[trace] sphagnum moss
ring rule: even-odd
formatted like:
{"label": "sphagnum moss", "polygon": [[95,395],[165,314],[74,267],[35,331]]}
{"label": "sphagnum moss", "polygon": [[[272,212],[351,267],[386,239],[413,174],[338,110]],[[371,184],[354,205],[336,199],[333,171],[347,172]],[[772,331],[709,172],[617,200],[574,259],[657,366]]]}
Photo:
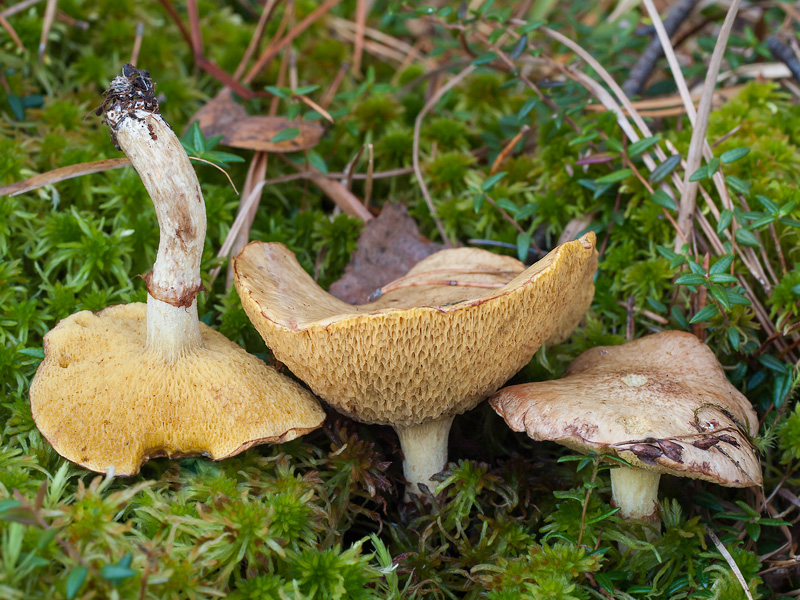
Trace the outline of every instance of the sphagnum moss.
{"label": "sphagnum moss", "polygon": [[[800,583],[793,572],[772,568],[790,556],[779,548],[787,539],[763,514],[759,522],[734,502],[760,507],[756,497],[663,481],[663,535],[651,544],[609,512],[609,479],[600,457],[572,457],[557,447],[512,436],[487,407],[456,419],[443,492],[426,507],[399,509],[385,486],[400,484],[399,449],[383,430],[340,425],[275,450],[251,451],[223,463],[154,461],[127,484],[100,479],[65,464],[40,437],[30,418],[26,391],[41,356],[41,334],[73,311],[144,300],[144,286],[130,274],[147,272],[155,257],[154,215],[134,171],[124,169],[65,182],[0,201],[0,598],[129,598],[178,599],[220,596],[291,597],[314,551],[327,552],[325,588],[381,598],[493,598],[544,595],[578,598],[616,597],[745,598],[732,570],[706,538],[705,524],[720,536],[756,597],[789,592]],[[410,166],[413,122],[432,91],[460,68],[433,73],[431,61],[482,62],[474,82],[454,89],[424,120],[420,159],[423,167],[454,150],[476,158],[433,195],[448,236],[505,242],[516,253],[519,229],[481,197],[494,160],[525,124],[532,129],[493,173],[507,173],[489,194],[542,248],[549,249],[571,219],[591,215],[602,253],[594,307],[572,341],[537,356],[514,383],[558,376],[572,359],[590,347],[623,341],[629,313],[636,338],[661,325],[691,330],[692,294],[662,277],[657,245],[671,246],[673,234],[664,210],[635,176],[608,186],[595,180],[626,167],[624,140],[612,117],[581,109],[588,97],[582,87],[540,68],[545,56],[570,56],[543,43],[534,21],[519,27],[533,48],[519,47],[527,76],[547,95],[539,101],[473,33],[505,24],[509,4],[497,1],[482,14],[445,7],[423,17],[429,36],[419,44],[401,73],[369,33],[359,78],[346,70],[328,110],[334,120],[310,159],[340,173],[372,134],[375,173]],[[7,184],[60,166],[112,156],[107,134],[91,119],[83,120],[133,44],[137,21],[145,23],[139,65],[156,65],[167,117],[179,129],[222,86],[197,66],[178,28],[156,3],[100,0],[89,7],[79,3],[58,4],[66,16],[90,22],[88,33],[58,17],[52,27],[46,57],[36,64],[44,11],[35,7],[8,17],[28,52],[20,53],[8,35],[0,39],[0,183]],[[769,215],[756,196],[763,195],[782,208],[794,201],[800,138],[794,102],[774,84],[755,83],[712,113],[708,139],[717,154],[748,147],[750,154],[720,168],[749,186],[750,193],[736,209],[744,228]],[[359,224],[346,216],[330,219],[332,204],[310,184],[292,181],[267,188],[250,237],[285,243],[325,287],[339,276],[355,244]],[[705,323],[708,343],[720,357],[732,382],[754,400],[768,440],[774,425],[795,412],[789,394],[794,375],[756,320],[751,306],[737,306]],[[600,3],[560,11],[548,19],[582,44],[621,81],[648,40],[607,21]],[[299,86],[319,84],[307,97],[319,103],[353,46],[348,28],[322,18],[292,41]],[[733,272],[753,285],[782,329],[795,323],[800,230],[779,220],[772,224],[784,255],[785,272],[768,224],[759,231],[779,285],[769,297],[737,262]],[[232,74],[258,21],[244,5],[211,8],[198,4],[206,57]],[[225,261],[215,258],[234,217],[237,197],[221,173],[197,164],[211,222],[202,259],[203,273]],[[270,359],[257,333],[240,325],[241,312],[220,278],[197,300],[200,318]],[[766,494],[783,478],[782,491],[798,495],[796,416],[791,416],[774,448],[765,447]],[[269,531],[239,545],[251,559],[216,562],[226,537],[204,535],[205,517],[217,531],[246,526],[247,510],[261,514],[261,503],[275,507]],[[426,236],[438,235],[412,177],[373,178],[373,206],[387,199],[406,203]],[[401,8],[393,13],[378,2],[366,24],[413,46]],[[395,93],[392,123],[365,123],[353,110],[372,95]],[[761,60],[765,40],[745,22],[741,47],[728,53],[732,65]],[[685,65],[687,77],[702,74],[705,43],[713,41],[713,22],[680,48],[697,49]],[[271,41],[293,5],[297,24],[318,5],[280,2],[263,35]],[[685,151],[691,131],[679,117],[660,120],[658,133]],[[328,121],[296,98],[278,100],[277,113]],[[458,121],[459,147],[441,147],[446,136],[424,134],[440,120]],[[270,160],[268,177],[293,175],[308,159],[300,153],[287,162]],[[778,3],[760,13],[766,33],[778,29],[785,15]],[[251,86],[277,85],[283,61],[279,56]],[[353,169],[353,192],[364,193],[365,152]],[[340,3],[330,15],[353,21],[352,3]],[[252,99],[247,108],[267,114],[272,99]],[[231,165],[230,176],[239,185],[246,177],[246,165]],[[780,512],[792,507],[778,494],[770,502]],[[124,578],[103,578],[104,567],[113,567]],[[640,155],[629,158],[646,177]],[[367,537],[355,556],[343,554]],[[202,553],[205,542],[216,548],[212,557]],[[658,260],[658,271],[637,265]],[[47,481],[38,512],[37,493]],[[515,41],[501,47],[510,57]]]}

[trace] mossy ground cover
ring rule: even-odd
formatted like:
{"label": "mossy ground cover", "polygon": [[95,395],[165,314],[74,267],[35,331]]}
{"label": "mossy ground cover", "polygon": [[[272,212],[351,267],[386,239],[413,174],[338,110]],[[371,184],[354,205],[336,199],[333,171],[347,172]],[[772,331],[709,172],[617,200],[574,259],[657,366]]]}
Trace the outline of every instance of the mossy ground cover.
{"label": "mossy ground cover", "polygon": [[[375,177],[353,179],[352,192],[377,207],[391,201],[405,204],[426,236],[441,242],[441,233],[413,175],[415,124],[419,141],[417,158],[446,237],[530,259],[553,247],[568,224],[596,231],[601,252],[594,304],[569,342],[541,351],[513,382],[557,378],[582,350],[669,328],[701,333],[759,413],[764,489],[732,490],[666,477],[661,487],[663,534],[648,542],[641,524],[620,521],[609,504],[609,463],[513,434],[486,404],[455,419],[450,439],[450,465],[426,499],[403,505],[399,444],[389,428],[361,426],[331,412],[324,428],[285,445],[256,448],[218,464],[199,458],[149,461],[133,479],[103,478],[63,461],[40,435],[31,419],[27,391],[42,354],[42,336],[61,319],[77,311],[146,299],[141,274],[151,267],[159,240],[154,211],[137,174],[129,167],[76,178],[0,201],[0,598],[522,598],[747,598],[742,584],[708,532],[722,540],[753,598],[786,595],[800,586],[796,563],[800,452],[800,413],[793,397],[800,290],[799,176],[800,106],[787,87],[765,81],[750,83],[711,114],[707,137],[721,161],[705,163],[695,176],[710,196],[697,204],[711,227],[689,248],[675,249],[676,196],[657,192],[675,161],[648,175],[644,157],[658,142],[686,156],[692,132],[685,115],[648,118],[656,136],[631,145],[612,114],[589,110],[596,98],[573,76],[574,54],[542,34],[542,20],[576,41],[621,82],[650,39],[633,33],[642,20],[635,10],[613,24],[605,17],[614,7],[576,2],[554,11],[552,4],[491,2],[424,8],[376,1],[367,15],[368,41],[358,73],[346,69],[327,107],[333,124],[298,94],[320,103],[346,60],[353,63],[356,1],[343,1],[320,15],[251,81],[250,89],[274,93],[241,101],[250,114],[275,114],[322,123],[327,131],[317,147],[268,160],[267,179],[294,174],[307,166],[338,174],[370,143]],[[62,0],[41,61],[37,56],[45,5],[32,6],[7,18],[25,51],[5,31],[0,34],[0,185],[61,167],[120,156],[94,113],[103,91],[130,56],[140,21],[145,31],[137,65],[152,72],[163,113],[178,132],[222,85],[199,66],[166,6],[188,23],[185,3]],[[356,246],[361,220],[341,214],[314,183],[303,177],[266,186],[249,238],[283,242],[324,287],[339,278]],[[209,226],[203,268],[207,291],[198,297],[202,320],[270,363],[272,357],[225,282],[226,260],[216,257],[235,218],[238,197],[223,173],[195,162],[206,200]],[[197,3],[206,57],[233,74],[258,25],[258,2]],[[776,30],[793,37],[792,15],[775,6],[741,15],[725,56],[725,69],[770,60],[765,39]],[[726,7],[711,4],[692,17],[695,26],[679,47],[687,80],[701,81]],[[320,5],[299,0],[280,4],[265,26],[264,44],[282,38]],[[231,180],[241,186],[253,152],[217,147],[245,160],[226,164]],[[475,67],[418,122],[417,117],[434,93],[469,66]],[[671,77],[658,71],[644,96],[675,92]],[[710,175],[722,171],[734,204],[726,209]],[[367,173],[368,149],[351,169]]]}

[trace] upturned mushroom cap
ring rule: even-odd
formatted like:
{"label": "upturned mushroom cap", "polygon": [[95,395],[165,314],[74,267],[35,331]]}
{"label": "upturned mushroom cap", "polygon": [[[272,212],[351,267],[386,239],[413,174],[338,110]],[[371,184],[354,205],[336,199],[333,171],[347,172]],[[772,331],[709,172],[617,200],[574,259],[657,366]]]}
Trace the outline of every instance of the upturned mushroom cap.
{"label": "upturned mushroom cap", "polygon": [[[563,339],[575,327],[590,304],[594,290],[592,279],[597,263],[593,233],[558,247],[526,271],[520,261],[481,250],[467,248],[442,250],[421,261],[398,283],[405,286],[386,292],[375,303],[353,306],[326,294],[300,266],[291,252],[283,244],[252,242],[234,261],[235,283],[246,312],[275,355],[320,396],[343,413],[363,422],[407,427],[470,410],[526,364],[545,341]],[[492,289],[459,285],[419,285],[433,280],[496,286]]]}
{"label": "upturned mushroom cap", "polygon": [[563,379],[512,386],[500,390],[489,402],[515,432],[525,431],[533,440],[557,442],[580,452],[592,451],[614,454],[643,469],[705,480],[732,487],[747,487],[762,484],[760,461],[747,436],[756,436],[758,425],[757,417],[748,399],[729,383],[720,364],[710,349],[691,333],[664,331],[620,346],[596,347],[581,354],[570,366]]}
{"label": "upturned mushroom cap", "polygon": [[178,362],[168,363],[159,353],[146,349],[146,304],[112,306],[99,312],[81,311],[63,320],[45,336],[45,357],[30,388],[31,408],[36,425],[60,455],[91,470],[104,473],[112,464],[118,475],[135,475],[144,461],[155,456],[207,455],[215,459],[226,458],[257,444],[285,442],[319,427],[325,415],[313,395],[206,325],[200,324],[203,345],[184,354]]}

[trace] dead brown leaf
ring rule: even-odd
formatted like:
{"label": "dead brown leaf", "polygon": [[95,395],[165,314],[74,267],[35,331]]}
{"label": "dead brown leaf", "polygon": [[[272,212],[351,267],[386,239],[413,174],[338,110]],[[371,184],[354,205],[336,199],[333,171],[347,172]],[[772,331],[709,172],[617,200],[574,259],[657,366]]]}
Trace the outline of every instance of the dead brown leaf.
{"label": "dead brown leaf", "polygon": [[231,89],[223,88],[208,102],[196,112],[190,123],[196,120],[206,138],[225,134],[229,125],[236,120],[246,118],[248,115],[244,108],[233,99]]}
{"label": "dead brown leaf", "polygon": [[[205,137],[224,135],[221,144],[233,147],[273,153],[283,153],[309,149],[318,143],[325,131],[318,123],[291,121],[281,116],[249,116],[243,107],[233,99],[231,91],[225,87],[196,113],[191,121],[197,121]],[[299,134],[292,139],[276,142],[271,141],[279,132],[291,128],[299,128]]]}
{"label": "dead brown leaf", "polygon": [[[250,116],[232,122],[226,128],[224,137],[220,143],[233,147],[275,153],[285,153],[311,148],[317,144],[325,130],[317,123],[291,121],[281,116]],[[271,141],[277,134],[289,128],[297,128],[300,133],[291,139],[277,142]]]}
{"label": "dead brown leaf", "polygon": [[442,245],[432,242],[421,235],[416,224],[402,204],[386,204],[378,217],[367,223],[359,237],[357,249],[346,269],[343,277],[331,285],[329,292],[341,300],[353,304],[365,304],[374,291],[403,276],[422,259],[444,248]]}

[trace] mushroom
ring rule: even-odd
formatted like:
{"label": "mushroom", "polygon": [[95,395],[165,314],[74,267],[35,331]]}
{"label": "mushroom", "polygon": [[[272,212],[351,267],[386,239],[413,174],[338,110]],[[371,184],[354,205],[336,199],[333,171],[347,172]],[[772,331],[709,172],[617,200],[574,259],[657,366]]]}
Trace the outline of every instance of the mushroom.
{"label": "mushroom", "polygon": [[525,431],[533,440],[557,442],[579,452],[595,451],[625,459],[632,467],[622,466],[611,471],[612,501],[624,519],[642,519],[655,525],[659,523],[657,494],[660,475],[664,473],[705,480],[731,487],[761,486],[762,478],[759,458],[748,440],[757,433],[758,419],[748,399],[729,383],[721,366],[710,349],[692,334],[676,331],[665,331],[618,346],[591,348],[573,361],[562,379],[511,386],[498,391],[489,402],[515,432]]}
{"label": "mushroom", "polygon": [[561,341],[571,333],[592,301],[597,257],[593,232],[559,247],[528,269],[516,259],[473,248],[443,249],[420,261],[406,276],[382,288],[378,301],[356,306],[340,301],[322,290],[302,268],[292,253],[282,244],[252,242],[234,259],[235,283],[246,312],[278,360],[309,385],[314,392],[344,414],[364,423],[391,425],[399,435],[404,458],[404,475],[409,484],[406,496],[446,466],[449,429],[455,415],[471,409],[496,390],[529,361],[543,343]]}
{"label": "mushroom", "polygon": [[317,400],[297,383],[284,376],[198,320],[196,297],[201,288],[200,266],[206,226],[204,202],[196,175],[176,135],[159,114],[149,74],[126,64],[121,77],[114,78],[102,108],[115,141],[133,163],[152,199],[160,226],[160,243],[154,268],[144,276],[148,292],[147,302],[110,307],[97,313],[82,311],[64,319],[44,337],[45,355],[29,390],[33,417],[39,429],[60,455],[89,469],[104,472],[112,468],[117,475],[134,475],[147,458],[164,455],[172,457],[202,454],[217,459],[228,457],[259,443],[288,441],[320,426],[325,416]]}

